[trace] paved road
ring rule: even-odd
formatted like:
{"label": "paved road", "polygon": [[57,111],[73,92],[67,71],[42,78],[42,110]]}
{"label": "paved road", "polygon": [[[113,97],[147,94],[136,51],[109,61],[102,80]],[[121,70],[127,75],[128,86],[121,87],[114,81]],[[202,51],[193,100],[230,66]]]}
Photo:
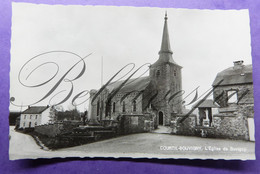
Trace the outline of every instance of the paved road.
{"label": "paved road", "polygon": [[[200,158],[204,159],[208,158],[215,159],[224,159],[222,158],[231,159],[254,159],[254,151],[255,147],[254,142],[225,140],[221,139],[208,139],[204,138],[180,136],[156,133],[143,133],[124,136],[84,145],[52,151],[42,150],[40,146],[37,145],[31,136],[14,131],[12,126],[10,129],[10,137],[11,135],[9,154],[11,160],[25,158],[38,158],[67,157],[136,157],[141,158],[143,157],[154,158],[158,157],[163,158]],[[226,147],[226,151],[222,150]]]}
{"label": "paved road", "polygon": [[200,158],[205,159],[209,158],[214,159],[224,158],[229,159],[255,159],[254,152],[255,146],[253,142],[241,141],[237,141],[218,139],[210,139],[195,137],[179,136],[166,134],[150,133],[139,133],[141,134],[136,134],[125,136],[115,138],[98,142],[75,147],[63,149],[58,150],[60,151],[67,152],[72,152],[80,156],[86,156],[125,157],[133,156],[138,157],[147,157],[152,158],[156,157],[167,158]]}
{"label": "paved road", "polygon": [[30,158],[32,154],[37,154],[42,155],[40,154],[46,153],[40,148],[42,147],[38,146],[32,137],[28,135],[17,132],[14,130],[14,126],[10,126],[9,133],[10,138],[9,143],[9,157],[10,159],[25,158]]}

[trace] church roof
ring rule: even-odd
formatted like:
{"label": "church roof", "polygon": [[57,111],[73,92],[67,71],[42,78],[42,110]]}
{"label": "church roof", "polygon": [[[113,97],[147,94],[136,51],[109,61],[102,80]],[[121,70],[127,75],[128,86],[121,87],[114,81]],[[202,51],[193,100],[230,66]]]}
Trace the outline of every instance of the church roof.
{"label": "church roof", "polygon": [[29,106],[27,110],[26,108],[26,110],[21,113],[23,114],[40,114],[48,108],[50,106]]}
{"label": "church roof", "polygon": [[[120,90],[119,92],[124,93],[134,91],[142,91],[149,85],[150,81],[150,80],[149,76],[144,76],[146,77],[141,77],[137,78],[129,79],[126,83]],[[107,88],[110,92],[111,91],[119,87],[124,81],[125,80],[121,80],[119,81],[113,82],[107,86]]]}
{"label": "church roof", "polygon": [[208,99],[202,102],[202,103],[198,105],[199,102],[201,102],[201,100],[199,101],[194,105],[192,106],[195,107],[196,105],[196,108],[218,108],[219,106],[215,103],[214,103],[212,99]]}
{"label": "church roof", "polygon": [[219,86],[228,85],[233,85],[242,84],[253,83],[252,72],[252,65],[240,65],[240,67],[236,68],[235,66],[231,67],[228,68],[224,70],[217,74],[217,75],[212,85],[212,86],[216,86],[219,81],[223,80]]}

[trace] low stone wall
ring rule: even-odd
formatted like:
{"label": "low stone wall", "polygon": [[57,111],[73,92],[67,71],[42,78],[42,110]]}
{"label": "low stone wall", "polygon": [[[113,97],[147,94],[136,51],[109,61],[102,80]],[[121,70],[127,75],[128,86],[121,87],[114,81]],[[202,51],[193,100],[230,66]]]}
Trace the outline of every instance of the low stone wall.
{"label": "low stone wall", "polygon": [[172,120],[170,125],[172,129],[172,134],[180,135],[195,136],[196,134],[195,125],[196,127],[196,115],[192,114],[194,115],[191,115],[187,118],[181,123],[178,123],[178,120],[182,119],[185,115],[180,115],[173,118],[173,120]]}
{"label": "low stone wall", "polygon": [[245,140],[249,140],[248,119],[253,117],[253,108],[254,107],[246,105],[248,106],[238,106],[237,111],[232,113],[222,113],[214,115],[213,116],[212,126],[211,127],[207,127],[199,126],[196,121],[196,115],[191,115],[181,123],[178,124],[178,120],[182,118],[182,116],[180,115],[174,118],[171,122],[172,134],[192,136],[196,136],[212,138],[223,138],[228,139]]}
{"label": "low stone wall", "polygon": [[132,114],[134,115],[121,115],[119,121],[119,133],[122,134],[126,134],[137,133],[146,132],[150,130],[151,129],[150,126],[153,125],[151,120],[151,116],[149,115],[136,115]]}
{"label": "low stone wall", "polygon": [[65,121],[63,122],[59,122],[51,124],[41,125],[35,127],[34,131],[38,133],[43,135],[47,135],[49,137],[54,137],[61,134],[62,133],[71,132],[74,128],[79,126],[80,124],[80,122],[77,122]]}
{"label": "low stone wall", "polygon": [[49,124],[36,126],[34,130],[36,132],[43,135],[47,135],[49,137],[54,137],[60,134],[61,132],[61,128],[64,126],[61,124],[56,123],[54,124]]}
{"label": "low stone wall", "polygon": [[214,118],[213,125],[213,129],[210,129],[206,130],[206,137],[219,138],[237,139],[242,140],[249,140],[248,128],[247,117],[240,115],[235,116],[231,116],[215,115]]}

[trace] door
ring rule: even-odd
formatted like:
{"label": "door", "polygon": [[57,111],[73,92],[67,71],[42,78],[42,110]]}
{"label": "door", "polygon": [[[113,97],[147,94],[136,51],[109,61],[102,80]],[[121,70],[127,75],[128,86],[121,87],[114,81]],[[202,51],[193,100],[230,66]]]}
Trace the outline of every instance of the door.
{"label": "door", "polygon": [[248,118],[248,123],[249,137],[250,142],[251,141],[255,141],[255,129],[254,122],[254,118]]}
{"label": "door", "polygon": [[159,125],[163,125],[163,119],[164,115],[163,117],[163,112],[160,111],[159,114]]}

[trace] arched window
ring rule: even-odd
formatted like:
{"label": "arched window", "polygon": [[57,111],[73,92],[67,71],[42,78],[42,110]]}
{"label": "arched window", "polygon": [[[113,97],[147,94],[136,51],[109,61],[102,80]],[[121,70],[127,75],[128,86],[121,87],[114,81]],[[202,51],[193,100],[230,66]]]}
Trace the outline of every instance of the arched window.
{"label": "arched window", "polygon": [[100,103],[98,100],[97,105],[97,116],[99,116]]}
{"label": "arched window", "polygon": [[113,104],[112,112],[115,113],[115,107],[116,103],[114,101]]}
{"label": "arched window", "polygon": [[133,104],[133,112],[136,112],[136,101],[134,99]]}
{"label": "arched window", "polygon": [[122,112],[126,112],[125,107],[125,101],[123,101]]}

